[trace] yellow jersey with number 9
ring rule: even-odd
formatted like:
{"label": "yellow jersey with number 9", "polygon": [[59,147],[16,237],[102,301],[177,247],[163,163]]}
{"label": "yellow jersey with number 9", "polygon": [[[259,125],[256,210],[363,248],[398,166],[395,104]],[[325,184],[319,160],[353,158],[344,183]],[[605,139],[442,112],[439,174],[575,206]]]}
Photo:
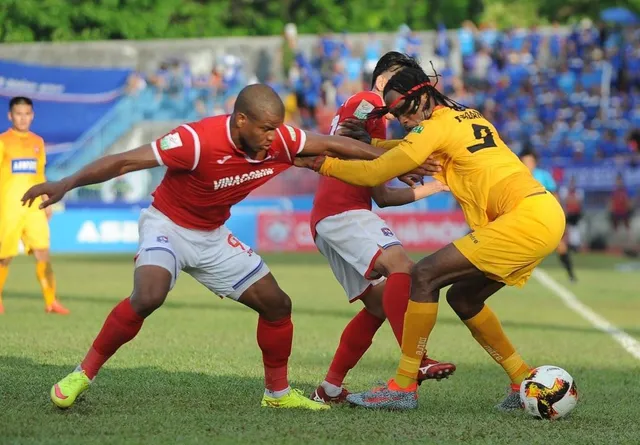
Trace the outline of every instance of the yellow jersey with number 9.
{"label": "yellow jersey with number 9", "polygon": [[[45,180],[44,172],[46,160],[44,142],[42,138],[30,132],[23,133],[10,129],[0,135],[0,217],[7,218],[18,215],[23,211],[28,211],[28,207],[22,207],[21,198],[30,187]],[[40,202],[39,198],[30,209],[37,210]]]}
{"label": "yellow jersey with number 9", "polygon": [[461,206],[468,224],[474,230],[485,225],[513,209],[524,198],[535,193],[544,192],[543,188],[519,159],[502,140],[494,126],[475,110],[456,111],[450,108],[443,107],[434,111],[431,117],[412,130],[403,140],[380,142],[374,139],[374,145],[390,148],[388,152],[374,161],[347,161],[329,158],[323,164],[319,173],[339,178],[353,184],[371,186],[408,172],[421,165],[432,153],[443,165],[443,171],[434,177],[447,185]]}

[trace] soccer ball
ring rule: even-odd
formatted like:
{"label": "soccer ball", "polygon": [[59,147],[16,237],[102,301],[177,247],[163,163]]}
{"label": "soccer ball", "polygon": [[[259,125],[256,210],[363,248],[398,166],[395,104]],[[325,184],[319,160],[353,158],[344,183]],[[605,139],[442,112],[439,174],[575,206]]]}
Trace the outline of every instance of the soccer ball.
{"label": "soccer ball", "polygon": [[560,418],[565,416],[571,412],[577,404],[578,398],[577,388],[573,379],[569,373],[563,369],[556,366],[550,366],[546,365],[533,369],[521,384],[520,389],[520,396],[526,412],[534,417],[551,420]]}

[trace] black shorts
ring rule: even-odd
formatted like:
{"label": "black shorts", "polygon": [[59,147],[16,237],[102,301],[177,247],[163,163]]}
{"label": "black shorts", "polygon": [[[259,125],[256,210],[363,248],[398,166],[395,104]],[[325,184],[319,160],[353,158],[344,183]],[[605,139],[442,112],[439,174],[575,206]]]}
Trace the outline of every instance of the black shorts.
{"label": "black shorts", "polygon": [[632,212],[631,211],[624,213],[610,213],[610,219],[613,226],[614,230],[618,230],[618,227],[623,226],[627,229],[629,229],[631,220]]}
{"label": "black shorts", "polygon": [[578,225],[578,224],[582,217],[582,212],[577,212],[579,213],[567,213],[566,217],[566,221],[567,225],[574,226]]}

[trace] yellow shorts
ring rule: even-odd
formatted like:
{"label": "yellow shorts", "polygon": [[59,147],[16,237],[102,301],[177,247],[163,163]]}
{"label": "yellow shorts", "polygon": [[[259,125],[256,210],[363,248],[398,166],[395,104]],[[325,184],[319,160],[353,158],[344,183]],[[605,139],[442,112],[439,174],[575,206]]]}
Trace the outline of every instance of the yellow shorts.
{"label": "yellow shorts", "polygon": [[526,283],[535,267],[547,256],[555,251],[564,234],[565,224],[565,215],[556,198],[549,193],[524,198],[518,206],[508,213],[501,216],[492,222],[455,241],[454,245],[467,259],[490,278],[508,285],[521,287]]}
{"label": "yellow shorts", "polygon": [[50,236],[48,220],[44,211],[36,210],[38,211],[22,211],[15,213],[9,213],[11,217],[6,217],[5,214],[0,214],[0,259],[15,257],[18,253],[20,239],[22,241],[28,253],[34,250],[49,249],[50,243]]}

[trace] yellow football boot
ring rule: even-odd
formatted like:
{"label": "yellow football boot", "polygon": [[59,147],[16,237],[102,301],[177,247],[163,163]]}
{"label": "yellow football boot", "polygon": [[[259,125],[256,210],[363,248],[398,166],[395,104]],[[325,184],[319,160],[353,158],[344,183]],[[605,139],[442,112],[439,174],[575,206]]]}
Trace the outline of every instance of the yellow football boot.
{"label": "yellow football boot", "polygon": [[78,396],[88,389],[91,382],[83,370],[75,370],[53,386],[50,393],[52,402],[58,407],[64,409],[71,407],[74,403]]}
{"label": "yellow football boot", "polygon": [[265,394],[262,399],[261,405],[262,407],[277,408],[292,408],[314,410],[325,410],[330,408],[330,406],[319,402],[313,401],[306,397],[301,390],[291,389],[289,393],[279,398],[270,397]]}

